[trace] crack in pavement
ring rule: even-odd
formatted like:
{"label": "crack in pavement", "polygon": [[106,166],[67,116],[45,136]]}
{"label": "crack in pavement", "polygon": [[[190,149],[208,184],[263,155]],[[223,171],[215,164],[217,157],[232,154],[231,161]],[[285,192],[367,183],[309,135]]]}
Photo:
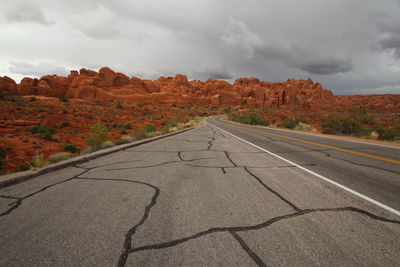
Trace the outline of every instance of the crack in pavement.
{"label": "crack in pavement", "polygon": [[[207,150],[177,151],[159,151],[165,153],[178,153],[179,161],[170,161],[154,165],[133,167],[129,168],[109,169],[106,171],[119,170],[123,170],[139,168],[148,168],[155,167],[171,163],[188,162],[204,159],[211,159],[216,157],[208,158],[203,158],[188,160],[184,159],[183,152],[195,152],[202,151],[223,152],[232,165],[227,167],[215,166],[200,166],[185,164],[192,167],[215,168],[220,168],[225,175],[227,168],[244,168],[247,174],[254,178],[259,184],[282,200],[293,208],[295,212],[275,217],[254,225],[226,227],[213,227],[189,236],[160,243],[135,247],[132,240],[138,229],[141,226],[148,220],[151,210],[157,203],[158,198],[161,192],[157,186],[143,182],[125,179],[121,179],[82,177],[85,173],[96,168],[117,164],[144,161],[142,160],[115,162],[104,165],[92,167],[74,166],[85,170],[79,174],[65,180],[45,186],[38,190],[21,198],[2,195],[0,197],[14,199],[16,200],[8,210],[0,214],[2,216],[9,214],[21,205],[23,201],[54,186],[59,185],[72,180],[90,180],[120,182],[128,182],[143,185],[152,188],[154,193],[151,199],[144,209],[144,213],[139,222],[134,225],[126,232],[123,244],[123,250],[118,259],[118,267],[126,266],[125,265],[129,255],[142,251],[162,249],[176,246],[183,243],[214,233],[228,233],[236,240],[251,259],[259,266],[266,266],[266,263],[256,254],[239,234],[243,232],[263,229],[275,223],[286,220],[313,213],[332,212],[353,212],[367,217],[373,220],[389,223],[400,224],[400,221],[382,217],[361,209],[353,207],[327,208],[301,209],[264,183],[258,176],[251,172],[249,168],[276,168],[297,167],[295,166],[255,167],[245,166],[239,166],[231,159],[230,154],[238,153],[264,153],[262,152],[230,152],[223,150],[210,150],[216,138],[207,136],[211,141],[201,141],[210,143]],[[160,153],[157,151],[139,151],[125,150],[125,152],[144,153],[142,152]],[[213,131],[213,135],[216,136],[216,131],[209,126]]]}
{"label": "crack in pavement", "polygon": [[123,245],[123,250],[119,258],[117,266],[124,266],[129,255],[129,252],[132,248],[132,239],[135,234],[137,229],[142,225],[143,225],[148,218],[151,208],[155,206],[158,198],[160,194],[160,189],[157,187],[151,184],[143,182],[125,179],[115,179],[99,178],[79,177],[74,178],[80,180],[89,180],[102,181],[121,182],[125,182],[138,184],[147,186],[153,189],[154,193],[149,204],[147,204],[145,208],[144,213],[140,221],[129,229],[125,235],[125,239]]}
{"label": "crack in pavement", "polygon": [[83,174],[89,171],[90,170],[86,170],[81,173],[65,180],[51,184],[47,185],[36,191],[25,196],[19,198],[14,202],[8,205],[11,206],[9,209],[2,213],[0,213],[0,217],[10,214],[13,210],[17,209],[22,203],[25,200],[31,197],[48,189],[57,185],[70,181]]}
{"label": "crack in pavement", "polygon": [[253,251],[251,249],[243,239],[237,233],[233,231],[229,231],[229,232],[239,243],[243,249],[253,260],[258,266],[266,267],[267,266],[261,258]]}
{"label": "crack in pavement", "polygon": [[233,166],[238,167],[238,166],[231,158],[228,152],[226,151],[224,151],[225,155],[230,162]]}
{"label": "crack in pavement", "polygon": [[261,183],[261,185],[272,193],[274,194],[283,201],[292,207],[294,210],[298,211],[302,210],[296,206],[296,205],[285,198],[280,194],[279,193],[268,186],[257,176],[250,171],[247,167],[244,167],[244,170],[251,176],[257,180],[260,185]]}
{"label": "crack in pavement", "polygon": [[[366,165],[368,164],[357,163],[353,161],[333,156],[329,153],[326,151],[334,151],[336,150],[328,149],[326,150],[312,149],[302,145],[291,142],[285,142],[292,145],[304,148],[305,149],[313,152],[317,152],[323,154],[328,157],[338,160],[342,161],[355,165],[363,167],[366,167],[380,170],[396,174],[400,174],[400,172],[394,171],[395,170],[390,170],[376,166]],[[305,151],[300,151],[303,152],[307,152]]]}
{"label": "crack in pavement", "polygon": [[209,151],[210,151],[211,148],[213,144],[212,142],[215,141],[215,137],[214,139],[213,137],[211,141],[208,141],[208,146],[206,150]]}
{"label": "crack in pavement", "polygon": [[0,198],[11,199],[20,199],[20,197],[11,196],[5,195],[0,195]]}
{"label": "crack in pavement", "polygon": [[[224,168],[228,169],[229,168],[244,168],[261,169],[276,169],[291,168],[295,168],[298,167],[294,165],[290,165],[272,166],[238,166],[225,166],[207,165],[198,165],[188,164],[184,164],[184,165],[192,167],[205,168]],[[317,166],[314,164],[304,164],[302,165],[298,165],[301,166]]]}
{"label": "crack in pavement", "polygon": [[76,168],[89,169],[91,170],[94,169],[98,168],[103,167],[119,164],[129,163],[140,162],[144,160],[132,160],[130,161],[124,161],[109,163],[101,165],[98,165],[93,167],[89,167],[79,166],[82,164],[76,165],[75,166]]}
{"label": "crack in pavement", "polygon": [[[290,219],[308,214],[314,213],[331,212],[352,212],[367,216],[371,219],[383,222],[396,224],[400,224],[400,221],[389,219],[376,215],[364,210],[358,208],[352,207],[342,207],[338,208],[332,208],[310,209],[306,209],[297,211],[293,213],[288,214],[275,217],[261,223],[254,225],[244,226],[224,227],[220,227],[210,228],[207,230],[199,232],[193,235],[169,241],[156,244],[149,245],[133,248],[128,252],[131,254],[136,253],[141,251],[154,250],[168,248],[193,240],[200,238],[200,237],[214,233],[237,233],[263,229],[277,222]],[[258,263],[258,257],[255,253],[249,256],[254,260],[256,264],[260,264],[262,261]],[[250,247],[247,251],[245,253],[251,253]],[[243,248],[243,244],[238,240],[238,241]]]}
{"label": "crack in pavement", "polygon": [[179,156],[179,151],[178,153],[178,157],[180,157],[180,159],[178,162],[177,160],[173,161],[168,161],[157,164],[144,166],[127,167],[123,168],[107,169],[105,170],[107,171],[124,170],[134,169],[151,168],[156,167],[173,163],[181,163],[182,161],[185,162],[191,162],[199,160],[212,159],[216,157],[213,157],[202,158],[187,160],[181,159],[181,156]]}

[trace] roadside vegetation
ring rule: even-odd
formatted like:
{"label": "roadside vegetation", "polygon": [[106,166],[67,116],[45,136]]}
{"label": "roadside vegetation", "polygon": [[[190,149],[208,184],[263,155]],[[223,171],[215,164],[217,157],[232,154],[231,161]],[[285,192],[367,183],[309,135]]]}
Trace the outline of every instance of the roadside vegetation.
{"label": "roadside vegetation", "polygon": [[269,124],[269,122],[265,120],[263,116],[261,114],[254,112],[253,112],[249,114],[237,114],[231,113],[227,115],[228,119],[229,120],[240,123],[254,125],[259,125],[268,126]]}
{"label": "roadside vegetation", "polygon": [[[199,118],[195,118],[182,123],[179,118],[172,118],[174,119],[164,121],[161,128],[157,129],[153,124],[148,124],[138,129],[129,135],[123,135],[120,139],[114,140],[109,140],[109,130],[105,125],[100,122],[97,123],[91,127],[91,133],[88,135],[86,140],[87,144],[87,148],[81,151],[77,147],[75,144],[67,144],[63,146],[64,152],[60,152],[50,155],[46,159],[42,153],[36,153],[30,161],[26,163],[21,163],[18,167],[16,171],[20,171],[37,170],[51,164],[68,159],[74,156],[82,155],[103,149],[130,143],[148,138],[173,132],[199,125],[203,123],[203,119]],[[5,150],[0,148],[0,168],[2,167],[3,159],[6,153]],[[36,133],[41,132],[35,128],[32,132]]]}
{"label": "roadside vegetation", "polygon": [[[389,141],[400,141],[400,124],[393,126],[388,126],[381,123],[375,116],[376,113],[371,113],[362,107],[357,107],[340,113],[334,113],[323,116],[321,114],[318,119],[312,118],[312,124],[308,124],[308,120],[297,114],[309,115],[305,110],[304,112],[293,110],[291,115],[287,116],[284,112],[273,110],[266,110],[249,108],[246,113],[228,113],[227,120],[245,124],[271,126],[282,128],[304,131],[319,131],[326,134],[345,135],[369,139],[373,139]],[[273,112],[278,113],[279,116],[271,113]],[[228,108],[224,111],[230,111]]]}

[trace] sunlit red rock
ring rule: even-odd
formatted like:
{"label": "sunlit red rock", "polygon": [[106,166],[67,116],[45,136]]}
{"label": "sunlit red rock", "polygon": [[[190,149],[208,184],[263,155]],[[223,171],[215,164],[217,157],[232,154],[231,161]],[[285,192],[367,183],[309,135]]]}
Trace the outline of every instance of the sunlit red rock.
{"label": "sunlit red rock", "polygon": [[153,81],[145,80],[135,77],[130,78],[122,73],[115,72],[107,67],[103,67],[98,72],[87,69],[74,70],[66,77],[61,77],[54,75],[47,75],[39,79],[25,78],[18,85],[11,79],[7,77],[0,78],[0,91],[18,95],[38,95],[51,97],[79,99],[92,101],[101,100],[113,100],[137,103],[195,105],[210,106],[214,105],[255,107],[260,108],[292,108],[305,109],[348,108],[358,104],[370,109],[382,109],[396,111],[400,111],[400,102],[399,95],[344,96],[334,96],[332,92],[323,88],[321,84],[315,82],[310,79],[304,80],[289,79],[285,82],[271,82],[261,81],[257,78],[237,78],[233,84],[223,80],[191,81],[184,75],[178,74],[173,77],[161,77]]}

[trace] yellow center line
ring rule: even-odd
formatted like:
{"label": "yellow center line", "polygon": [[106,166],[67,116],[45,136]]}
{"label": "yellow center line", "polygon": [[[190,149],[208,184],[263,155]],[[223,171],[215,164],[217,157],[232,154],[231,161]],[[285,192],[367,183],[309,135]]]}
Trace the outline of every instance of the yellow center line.
{"label": "yellow center line", "polygon": [[255,132],[263,134],[287,139],[296,141],[313,145],[317,146],[331,149],[340,151],[357,155],[369,158],[371,158],[379,160],[397,164],[400,164],[400,161],[383,157],[373,155],[355,151],[350,150],[337,147],[318,143],[297,138],[287,136],[279,134],[267,132],[261,130],[253,129],[246,127],[245,127],[234,125],[231,124],[239,124],[235,122],[230,122],[224,121],[225,123],[230,125],[230,126],[247,130],[253,132]]}

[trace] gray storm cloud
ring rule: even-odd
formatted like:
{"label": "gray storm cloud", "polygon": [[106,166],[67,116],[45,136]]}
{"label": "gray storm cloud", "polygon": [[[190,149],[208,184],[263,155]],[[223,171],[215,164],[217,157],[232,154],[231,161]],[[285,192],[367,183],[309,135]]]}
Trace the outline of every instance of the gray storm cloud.
{"label": "gray storm cloud", "polygon": [[251,76],[266,80],[277,81],[293,78],[304,79],[310,76],[338,94],[361,93],[400,93],[400,6],[398,0],[373,1],[353,0],[306,0],[302,1],[244,0],[205,0],[201,1],[189,0],[111,0],[72,0],[66,1],[40,0],[2,0],[0,4],[0,76],[7,75],[19,80],[24,74],[35,77],[45,74],[65,75],[67,69],[74,68],[108,66],[118,71],[147,78],[162,75],[186,74],[192,79],[224,79],[232,81],[236,77]]}

